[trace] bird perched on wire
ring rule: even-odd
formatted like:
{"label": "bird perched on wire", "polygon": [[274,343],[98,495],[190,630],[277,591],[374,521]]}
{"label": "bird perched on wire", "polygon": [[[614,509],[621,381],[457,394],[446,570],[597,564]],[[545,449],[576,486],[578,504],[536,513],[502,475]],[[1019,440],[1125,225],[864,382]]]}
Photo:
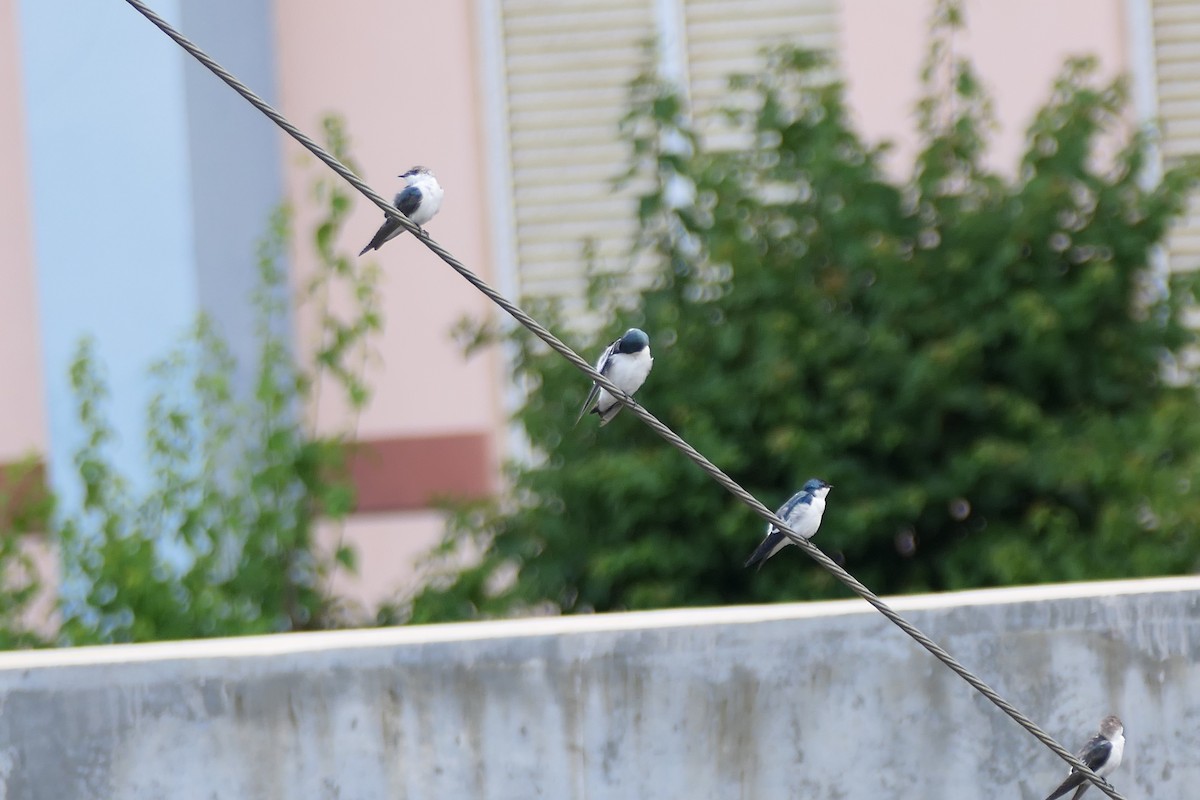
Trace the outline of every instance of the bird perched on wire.
{"label": "bird perched on wire", "polygon": [[[631,328],[620,338],[609,345],[596,362],[595,369],[611,381],[626,394],[632,396],[647,378],[653,363],[647,334],[640,329]],[[612,395],[598,384],[594,384],[577,417],[576,425],[589,410],[600,416],[600,425],[605,425],[620,411],[622,404]]]}
{"label": "bird perched on wire", "polygon": [[[1123,723],[1118,717],[1110,715],[1101,720],[1099,733],[1092,737],[1077,754],[1078,759],[1100,777],[1105,778],[1116,770],[1121,763],[1125,743]],[[1055,800],[1064,795],[1072,789],[1078,787],[1071,800],[1077,800],[1093,784],[1073,767],[1067,777],[1045,800]]]}
{"label": "bird perched on wire", "polygon": [[[775,513],[796,533],[806,539],[811,539],[819,529],[826,504],[825,498],[833,487],[822,479],[812,478]],[[745,563],[745,568],[756,564],[760,571],[764,562],[792,542],[791,538],[773,524],[768,524],[766,537]]]}
{"label": "bird perched on wire", "polygon": [[[406,180],[406,186],[394,197],[394,206],[419,228],[429,222],[438,212],[442,202],[444,191],[434,175],[427,167],[416,166],[399,176]],[[385,221],[368,244],[360,252],[360,256],[371,250],[378,250],[383,244],[406,231],[400,222],[390,217],[385,217]]]}

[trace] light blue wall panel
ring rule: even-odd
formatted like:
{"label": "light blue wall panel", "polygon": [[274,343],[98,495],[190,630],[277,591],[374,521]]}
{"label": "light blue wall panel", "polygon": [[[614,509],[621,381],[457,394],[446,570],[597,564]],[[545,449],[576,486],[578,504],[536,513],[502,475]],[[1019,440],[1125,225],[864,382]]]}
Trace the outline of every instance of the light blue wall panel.
{"label": "light blue wall panel", "polygon": [[[270,210],[280,199],[279,139],[273,127],[124,2],[22,0],[19,11],[43,358],[51,444],[49,456],[51,480],[70,508],[78,499],[71,457],[80,440],[68,378],[68,367],[81,336],[96,338],[112,391],[111,413],[119,435],[117,465],[138,484],[146,478],[142,425],[150,387],[146,368],[179,338],[202,308],[214,316],[243,362],[253,354],[251,311],[247,301],[254,279],[254,243],[265,230]],[[274,94],[274,51],[269,0],[158,0],[153,7],[265,96]]]}

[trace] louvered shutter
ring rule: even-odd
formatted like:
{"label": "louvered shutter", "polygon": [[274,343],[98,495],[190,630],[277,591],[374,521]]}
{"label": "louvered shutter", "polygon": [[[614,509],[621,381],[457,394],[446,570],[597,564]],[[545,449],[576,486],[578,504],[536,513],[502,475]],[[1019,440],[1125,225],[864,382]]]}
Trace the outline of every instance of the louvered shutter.
{"label": "louvered shutter", "polygon": [[501,0],[507,90],[516,251],[522,294],[539,296],[580,297],[585,281],[584,241],[591,240],[598,263],[608,266],[624,263],[634,234],[636,207],[630,191],[615,195],[612,184],[629,155],[618,135],[618,125],[628,105],[628,87],[645,63],[645,44],[655,33],[651,0]]}
{"label": "louvered shutter", "polygon": [[785,44],[794,44],[836,55],[838,27],[838,9],[834,0],[742,0],[738,2],[723,0],[685,0],[685,11],[688,63],[692,107],[707,146],[720,149],[742,146],[743,142],[730,132],[717,112],[730,104],[727,79],[734,74],[755,74],[762,70],[764,48]]}
{"label": "louvered shutter", "polygon": [[[608,269],[626,268],[636,227],[635,186],[614,194],[612,182],[628,168],[628,150],[618,133],[618,123],[627,111],[629,85],[645,64],[647,43],[662,35],[680,37],[686,63],[683,67],[697,116],[705,116],[725,102],[728,74],[756,72],[761,66],[761,48],[786,41],[832,50],[836,43],[836,1],[830,0],[499,0],[507,105],[515,247],[521,294],[578,300],[585,285],[584,241],[591,241],[597,266]],[[711,146],[734,145],[720,127],[701,125]],[[682,31],[659,31],[657,21],[666,17],[681,21]]]}
{"label": "louvered shutter", "polygon": [[[1200,0],[1153,0],[1153,20],[1155,59],[1160,120],[1162,128],[1162,153],[1166,167],[1176,164],[1185,156],[1200,154]],[[1185,216],[1172,231],[1167,242],[1168,259],[1171,270],[1200,270],[1200,195],[1193,195]]]}

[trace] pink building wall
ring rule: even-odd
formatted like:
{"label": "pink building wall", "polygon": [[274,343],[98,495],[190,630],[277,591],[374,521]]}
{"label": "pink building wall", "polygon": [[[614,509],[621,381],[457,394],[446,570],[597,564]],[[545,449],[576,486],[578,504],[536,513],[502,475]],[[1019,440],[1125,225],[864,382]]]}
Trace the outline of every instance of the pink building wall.
{"label": "pink building wall", "polygon": [[[335,15],[323,0],[290,0],[276,4],[280,102],[284,113],[305,130],[315,130],[323,114],[335,112],[344,118],[363,177],[387,198],[402,186],[398,175],[418,162],[433,169],[447,193],[441,213],[428,227],[430,234],[475,270],[488,278],[489,250],[477,81],[471,0],[450,0],[438,3],[373,0],[339,5]],[[488,363],[464,362],[448,331],[463,313],[477,317],[489,308],[487,301],[424,247],[408,238],[399,238],[366,258],[375,258],[384,267],[383,304],[388,326],[381,343],[383,360],[371,374],[377,397],[360,422],[362,436],[478,430],[489,432],[495,423],[497,389]],[[286,163],[287,196],[303,211],[308,209],[309,186],[315,174],[333,175],[294,145]],[[383,214],[362,197],[358,202],[343,246],[356,253],[383,221]],[[307,245],[293,254],[299,281],[313,269]],[[322,423],[333,424],[342,417],[344,409],[323,402]],[[300,335],[311,337],[311,323],[303,319]],[[312,216],[302,212],[302,229]]]}
{"label": "pink building wall", "polygon": [[[35,270],[29,207],[29,182],[26,167],[26,144],[23,115],[16,113],[0,113],[0,222],[0,241],[4,248],[0,260],[0,465],[40,457],[46,450],[47,432],[39,348]],[[44,631],[55,630],[55,588],[58,582],[58,553],[43,535],[26,536],[22,547],[34,562],[34,567],[45,588],[30,607],[24,621],[29,627]],[[23,107],[18,45],[17,0],[0,0],[0,109],[18,109]],[[6,483],[0,478],[0,492]]]}
{"label": "pink building wall", "polygon": [[[399,187],[398,174],[418,162],[434,169],[447,193],[442,212],[429,226],[432,235],[493,284],[484,135],[488,124],[481,91],[476,0],[450,0],[438,4],[368,0],[340,6],[334,15],[322,0],[292,0],[276,3],[280,106],[286,115],[306,130],[314,130],[325,112],[341,114],[364,178],[387,197]],[[367,374],[375,396],[356,424],[357,438],[395,450],[399,443],[421,437],[474,436],[486,441],[487,483],[494,490],[503,437],[503,368],[494,349],[465,361],[448,333],[459,317],[495,313],[482,297],[418,243],[401,237],[373,256],[383,268],[382,301],[387,328],[378,341],[379,357]],[[955,49],[973,60],[993,100],[998,124],[988,162],[996,169],[1011,172],[1022,149],[1024,132],[1067,56],[1084,53],[1098,54],[1107,76],[1128,69],[1123,0],[1016,0],[1002,5],[975,0],[966,4],[967,29],[955,39]],[[841,63],[853,110],[868,140],[894,140],[893,165],[910,164],[917,146],[914,113],[933,0],[841,0]],[[335,587],[366,606],[418,582],[420,558],[442,533],[442,514],[393,500],[422,475],[421,457],[395,460],[384,454],[361,465],[368,476],[394,475],[395,484],[369,487],[370,511],[321,531],[330,547],[343,537],[360,550],[359,575],[339,577]],[[303,238],[312,227],[311,181],[325,169],[291,144],[285,167],[287,195],[298,210],[297,224]],[[383,216],[362,198],[347,229],[344,249],[356,252],[378,226]],[[353,416],[327,384],[321,394],[318,426],[325,431],[346,430]],[[314,268],[307,240],[292,255],[298,287]],[[312,346],[315,329],[310,309],[297,316],[297,335],[303,346]]]}
{"label": "pink building wall", "polygon": [[[25,160],[27,151],[23,116],[18,113],[0,113],[0,219],[0,241],[4,246],[0,258],[0,465],[44,452],[47,434],[39,348],[35,271],[29,203],[30,189]],[[21,109],[24,105],[19,67],[17,0],[0,0],[0,109]]]}
{"label": "pink building wall", "polygon": [[[492,281],[479,78],[473,0],[417,1],[372,0],[338,5],[335,13],[324,0],[291,0],[275,3],[281,110],[304,130],[315,131],[322,116],[331,111],[342,116],[363,178],[389,199],[401,186],[398,175],[417,163],[432,168],[446,192],[441,213],[427,226],[430,234],[486,280]],[[473,473],[462,488],[495,488],[503,436],[501,371],[493,349],[465,360],[450,331],[463,315],[477,320],[493,312],[488,301],[422,245],[405,235],[363,259],[378,261],[383,271],[381,298],[386,327],[377,342],[378,356],[366,375],[375,395],[357,423],[357,438],[372,448],[359,463],[360,495],[372,512],[354,516],[345,526],[345,537],[359,549],[361,567],[357,579],[344,575],[336,586],[366,603],[412,584],[417,557],[437,542],[442,530],[442,515],[404,497],[420,484],[436,495]],[[289,146],[285,169],[287,196],[297,208],[302,245],[291,254],[297,285],[303,285],[314,266],[306,232],[312,228],[311,181],[333,174],[296,146]],[[356,254],[383,220],[382,212],[360,197],[341,246]],[[327,382],[320,397],[318,425],[324,431],[346,430],[354,417]],[[311,348],[316,330],[311,308],[298,315],[298,338]],[[449,453],[458,463],[441,464],[441,479],[429,484],[429,460]],[[338,525],[324,530],[325,541],[337,541]]]}
{"label": "pink building wall", "polygon": [[[398,190],[398,174],[419,162],[434,169],[447,193],[442,212],[429,226],[430,234],[495,286],[492,208],[484,137],[497,120],[486,116],[477,0],[362,0],[334,5],[324,0],[279,0],[274,7],[279,106],[301,129],[315,134],[325,113],[341,114],[364,178],[385,197]],[[357,421],[327,381],[321,392],[317,424],[322,431],[351,431],[368,446],[357,467],[367,509],[341,526],[325,526],[321,537],[331,545],[342,536],[360,548],[360,575],[339,577],[335,587],[368,604],[414,584],[420,555],[442,534],[442,515],[428,506],[434,494],[456,482],[474,492],[496,489],[505,438],[503,365],[495,348],[465,359],[449,333],[458,319],[500,313],[421,244],[402,236],[371,256],[383,269],[381,300],[386,326],[366,376],[375,396]],[[972,58],[994,102],[998,123],[989,160],[996,169],[1011,171],[1022,148],[1024,131],[1067,55],[1097,54],[1105,75],[1131,70],[1126,0],[970,0],[965,4],[967,28],[955,41],[956,50]],[[36,291],[23,120],[19,114],[0,114],[0,242],[6,246],[0,273],[0,464],[46,448],[46,420],[37,337]],[[934,0],[840,0],[840,63],[854,113],[867,139],[894,141],[893,166],[910,165],[916,147],[914,111]],[[300,245],[291,254],[297,290],[311,273],[312,180],[333,175],[291,142],[285,156],[286,195],[296,209]],[[23,109],[18,54],[17,0],[0,0],[0,109]],[[341,248],[356,254],[383,218],[366,199],[358,199]],[[311,306],[296,315],[296,336],[303,346],[312,348],[316,328]]]}
{"label": "pink building wall", "polygon": [[[993,134],[987,162],[995,170],[1012,173],[1024,148],[1024,134],[1037,108],[1049,98],[1053,80],[1069,56],[1094,55],[1100,60],[1100,73],[1106,80],[1130,70],[1125,0],[968,0],[963,4],[967,28],[954,37],[954,53],[970,58],[991,99],[998,126]],[[921,94],[920,75],[929,43],[929,22],[936,4],[933,0],[841,0],[842,26],[839,61],[848,90],[848,99],[861,130],[869,141],[889,140],[895,143],[889,164],[910,166],[916,153],[915,108]]]}

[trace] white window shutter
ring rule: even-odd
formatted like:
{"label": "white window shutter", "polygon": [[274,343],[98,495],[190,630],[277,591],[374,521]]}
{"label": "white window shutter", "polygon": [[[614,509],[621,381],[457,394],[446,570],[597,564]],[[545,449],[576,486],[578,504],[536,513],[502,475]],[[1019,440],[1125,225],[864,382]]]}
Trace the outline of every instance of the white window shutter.
{"label": "white window shutter", "polygon": [[618,137],[618,125],[628,106],[629,86],[645,64],[646,44],[655,34],[652,0],[501,0],[506,78],[515,248],[521,294],[569,299],[581,297],[585,284],[585,241],[592,242],[597,263],[610,268],[625,262],[636,227],[636,207],[632,192],[613,193],[613,185],[628,157],[627,145]]}
{"label": "white window shutter", "polygon": [[[1200,154],[1200,0],[1153,0],[1153,30],[1159,118],[1162,133],[1161,150],[1165,167],[1169,167],[1187,156]],[[1200,194],[1192,196],[1185,215],[1172,230],[1167,242],[1168,263],[1172,270],[1185,271],[1200,269]]]}
{"label": "white window shutter", "polygon": [[684,0],[691,104],[706,146],[721,149],[744,146],[742,139],[732,133],[718,112],[731,104],[727,82],[731,75],[759,73],[764,65],[763,52],[766,48],[790,44],[824,52],[836,59],[839,8],[834,0],[741,0],[735,3],[724,0]]}
{"label": "white window shutter", "polygon": [[665,17],[682,21],[687,89],[709,145],[736,146],[719,124],[709,124],[711,112],[725,104],[729,74],[755,72],[762,67],[762,48],[787,42],[832,51],[836,45],[837,0],[498,0],[505,80],[515,252],[522,295],[562,298],[570,308],[581,296],[586,282],[585,241],[591,241],[597,266],[607,270],[627,268],[636,228],[636,185],[614,193],[614,180],[628,169],[629,152],[617,129],[628,108],[630,83],[646,64],[646,44],[664,33],[657,28]]}

